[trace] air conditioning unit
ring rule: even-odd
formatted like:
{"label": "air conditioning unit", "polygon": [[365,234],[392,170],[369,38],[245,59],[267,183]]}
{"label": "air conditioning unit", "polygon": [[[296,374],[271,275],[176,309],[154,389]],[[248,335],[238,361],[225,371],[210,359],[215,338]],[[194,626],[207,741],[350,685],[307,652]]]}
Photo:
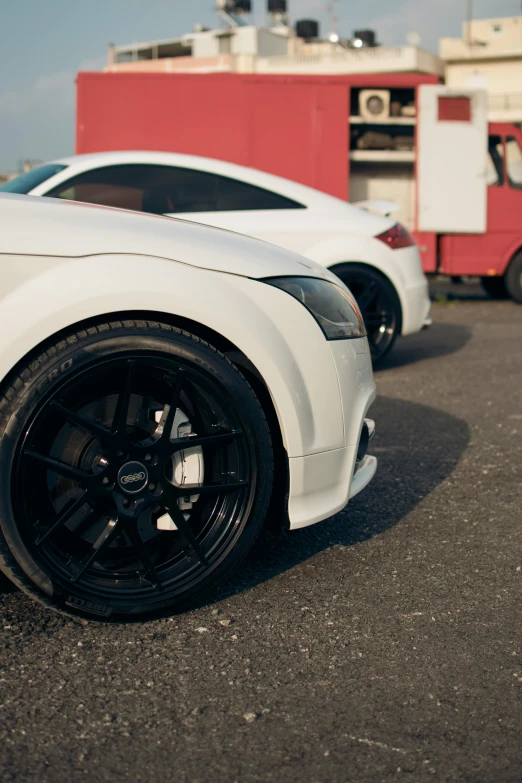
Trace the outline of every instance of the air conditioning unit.
{"label": "air conditioning unit", "polygon": [[390,117],[390,90],[384,90],[366,89],[359,92],[359,114],[367,123],[376,122],[382,122]]}

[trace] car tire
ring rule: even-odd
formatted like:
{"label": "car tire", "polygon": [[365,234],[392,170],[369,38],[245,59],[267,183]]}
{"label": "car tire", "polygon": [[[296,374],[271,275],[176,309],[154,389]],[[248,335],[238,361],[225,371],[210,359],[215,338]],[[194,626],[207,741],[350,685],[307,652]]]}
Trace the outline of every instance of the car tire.
{"label": "car tire", "polygon": [[[168,325],[147,321],[99,323],[66,335],[20,369],[0,395],[0,569],[27,594],[57,611],[94,620],[141,620],[174,613],[212,590],[247,554],[261,531],[271,495],[274,463],[270,431],[261,405],[242,373],[217,350],[195,336]],[[189,467],[197,478],[195,483],[188,475]]]}
{"label": "car tire", "polygon": [[487,294],[494,300],[500,300],[509,298],[508,291],[507,293],[504,277],[494,276],[492,277],[482,277],[481,282],[482,286]]}
{"label": "car tire", "polygon": [[365,323],[372,356],[372,361],[375,367],[382,361],[392,348],[402,328],[402,313],[399,298],[394,286],[386,277],[376,270],[363,264],[353,263],[344,263],[331,269],[352,292],[361,310]]}
{"label": "car tire", "polygon": [[505,283],[506,289],[511,299],[518,303],[522,303],[522,249],[514,257],[510,263],[505,275]]}

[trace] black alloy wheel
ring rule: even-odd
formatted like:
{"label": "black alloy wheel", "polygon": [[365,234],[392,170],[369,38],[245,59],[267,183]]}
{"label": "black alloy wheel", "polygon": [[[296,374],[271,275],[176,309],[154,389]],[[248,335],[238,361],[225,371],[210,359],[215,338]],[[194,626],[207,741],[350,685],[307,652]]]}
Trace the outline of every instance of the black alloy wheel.
{"label": "black alloy wheel", "polygon": [[0,507],[0,563],[2,570],[32,596],[60,610],[94,619],[139,619],[171,612],[212,586],[248,552],[261,529],[271,492],[273,464],[270,434],[261,407],[246,380],[228,360],[205,342],[167,326],[142,321],[103,325],[77,335],[72,348],[69,340],[53,347],[23,374],[25,387],[15,383],[0,411],[2,481]]}
{"label": "black alloy wheel", "polygon": [[398,296],[392,284],[378,272],[367,266],[354,263],[348,263],[336,267],[332,270],[345,284],[349,288],[359,305],[366,327],[373,364],[378,364],[391,349],[401,328],[401,310]]}

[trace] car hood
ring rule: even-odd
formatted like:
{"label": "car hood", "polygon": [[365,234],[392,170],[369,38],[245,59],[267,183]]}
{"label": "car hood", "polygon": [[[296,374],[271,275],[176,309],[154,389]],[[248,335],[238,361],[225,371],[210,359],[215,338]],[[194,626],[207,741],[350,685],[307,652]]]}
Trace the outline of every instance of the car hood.
{"label": "car hood", "polygon": [[336,281],[336,277],[323,267],[301,256],[261,241],[238,234],[182,220],[47,198],[7,194],[0,194],[0,254],[63,257],[67,258],[107,254],[127,254],[159,257],[205,269],[254,278],[283,275],[324,277]]}

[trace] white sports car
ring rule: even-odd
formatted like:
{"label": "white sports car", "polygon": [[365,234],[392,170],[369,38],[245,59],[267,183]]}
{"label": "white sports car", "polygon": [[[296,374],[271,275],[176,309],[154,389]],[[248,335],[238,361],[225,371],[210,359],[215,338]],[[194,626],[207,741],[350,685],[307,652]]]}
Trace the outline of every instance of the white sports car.
{"label": "white sports car", "polygon": [[[429,324],[430,300],[418,250],[408,231],[390,217],[374,214],[305,186],[255,170],[216,160],[176,154],[148,152],[110,152],[68,158],[46,164],[0,186],[0,190],[59,198],[160,214],[171,215],[253,236],[297,252],[334,271],[352,291],[363,313],[374,362],[384,357],[397,336],[417,332]],[[365,208],[387,210],[394,207],[386,202],[366,202]]]}
{"label": "white sports car", "polygon": [[236,234],[165,218],[47,199],[0,194],[0,322],[0,568],[25,591],[58,610],[93,618],[129,619],[167,613],[216,583],[251,548],[267,516],[299,529],[337,513],[374,475],[377,460],[366,452],[375,426],[366,416],[375,395],[370,353],[361,314],[351,294],[331,272],[290,252]]}

